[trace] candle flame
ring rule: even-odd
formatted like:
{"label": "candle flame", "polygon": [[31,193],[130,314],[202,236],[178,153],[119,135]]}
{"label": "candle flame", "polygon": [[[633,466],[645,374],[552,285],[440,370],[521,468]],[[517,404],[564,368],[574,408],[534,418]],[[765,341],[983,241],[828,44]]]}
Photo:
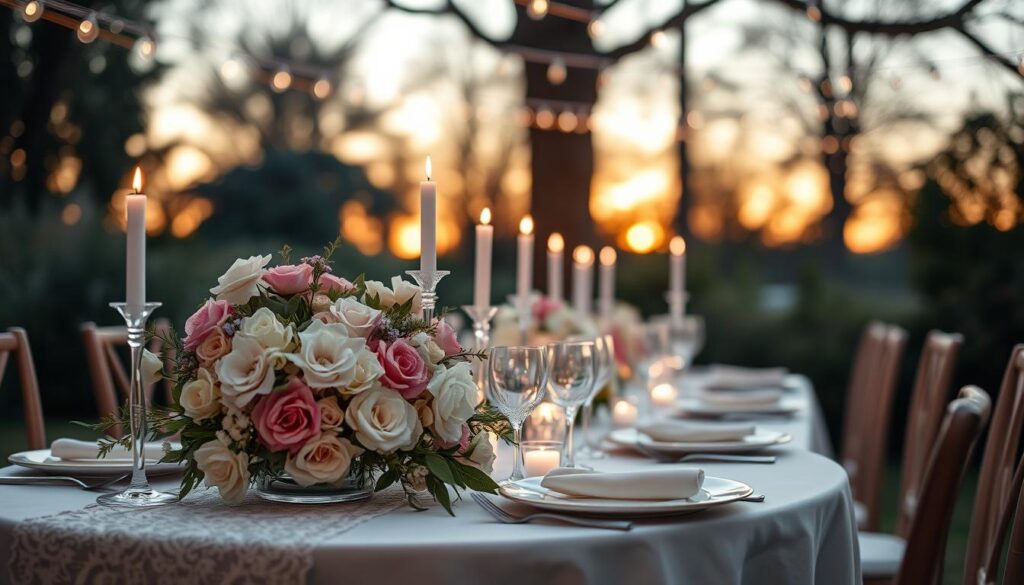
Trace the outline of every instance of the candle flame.
{"label": "candle flame", "polygon": [[680,236],[674,236],[670,242],[670,251],[672,255],[680,256],[684,254],[686,249],[686,244],[684,239]]}
{"label": "candle flame", "polygon": [[573,252],[573,259],[575,263],[582,265],[588,265],[594,262],[594,252],[589,246],[581,245],[575,248]]}
{"label": "candle flame", "polygon": [[526,235],[532,234],[534,227],[534,223],[531,215],[527,214],[527,215],[523,217],[520,223],[519,228],[521,234]]}
{"label": "candle flame", "polygon": [[561,234],[557,232],[553,232],[549,237],[547,242],[548,250],[554,253],[559,253],[563,252],[565,244],[564,245],[564,240]]}
{"label": "candle flame", "polygon": [[609,246],[606,246],[601,249],[599,257],[601,264],[607,266],[614,265],[616,261],[617,257],[615,249]]}
{"label": "candle flame", "polygon": [[133,177],[132,184],[133,192],[137,194],[141,193],[143,181],[142,176],[141,168],[138,166],[136,166]]}
{"label": "candle flame", "polygon": [[480,223],[483,225],[489,225],[491,221],[491,212],[489,208],[485,207],[482,211],[480,215]]}
{"label": "candle flame", "polygon": [[430,156],[428,155],[425,162],[425,169],[427,181],[430,181],[432,176],[432,161]]}

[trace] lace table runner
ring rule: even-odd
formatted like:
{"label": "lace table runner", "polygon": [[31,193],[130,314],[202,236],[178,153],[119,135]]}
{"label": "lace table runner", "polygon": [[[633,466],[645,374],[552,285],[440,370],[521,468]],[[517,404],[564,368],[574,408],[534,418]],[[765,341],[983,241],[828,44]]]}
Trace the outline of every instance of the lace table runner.
{"label": "lace table runner", "polygon": [[291,505],[266,502],[251,493],[242,506],[226,506],[213,490],[191,494],[179,504],[142,510],[128,510],[97,505],[21,522],[14,530],[10,568],[12,582],[19,584],[86,583],[161,585],[175,583],[215,584],[302,583],[313,562],[313,550],[317,544],[404,505],[405,499],[400,489],[382,491],[365,502],[328,505]]}

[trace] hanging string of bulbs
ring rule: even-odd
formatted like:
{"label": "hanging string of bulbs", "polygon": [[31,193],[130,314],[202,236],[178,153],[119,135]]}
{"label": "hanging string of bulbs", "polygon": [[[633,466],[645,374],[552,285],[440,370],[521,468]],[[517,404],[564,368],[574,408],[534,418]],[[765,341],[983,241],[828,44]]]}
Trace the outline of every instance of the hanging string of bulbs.
{"label": "hanging string of bulbs", "polygon": [[[77,40],[86,44],[102,39],[123,48],[135,49],[142,58],[151,59],[156,53],[157,37],[153,29],[148,25],[62,0],[0,0],[0,4],[19,11],[24,21],[28,23],[46,20],[76,31]],[[244,60],[257,66],[255,80],[267,84],[274,92],[301,91],[321,100],[330,96],[334,88],[330,71],[306,63],[273,57],[246,55]],[[547,64],[546,79],[553,85],[560,85],[567,80],[570,69],[585,69],[599,72],[598,83],[603,83],[605,71],[615,63],[614,59],[597,55],[563,52],[509,44],[499,44],[500,50],[518,55],[527,63]],[[592,129],[591,104],[584,102],[527,99],[522,120],[529,120],[529,126],[539,129],[568,132],[585,132]],[[527,15],[536,20],[551,16],[587,24],[587,32],[593,39],[603,34],[605,25],[598,12],[550,0],[514,0],[517,5],[525,6]],[[838,100],[835,107],[839,117],[854,117],[857,106],[848,100]],[[663,47],[668,40],[665,30],[656,29],[649,34],[649,43],[655,47]],[[222,73],[239,73],[244,65],[234,58],[221,65]],[[1024,76],[1024,49],[996,55],[1020,61],[1020,73]],[[811,92],[814,83],[808,74],[799,74],[796,82],[802,91]],[[688,115],[687,123],[677,130],[678,140],[685,140],[686,128],[699,128],[699,120],[690,120]],[[972,64],[978,61],[987,61],[988,57],[981,55],[944,60]],[[903,66],[885,66],[879,69],[890,73],[902,69],[920,70],[920,63]],[[808,1],[808,18],[821,18],[815,0]],[[890,86],[895,90],[902,88],[902,79],[897,73],[889,77]],[[933,80],[942,77],[936,64],[940,60],[929,63],[928,70]],[[843,74],[837,84],[841,91],[849,77]],[[680,67],[667,72],[685,77],[684,69]],[[822,88],[831,92],[831,81],[826,79]],[[703,85],[714,87],[714,80],[708,77]]]}

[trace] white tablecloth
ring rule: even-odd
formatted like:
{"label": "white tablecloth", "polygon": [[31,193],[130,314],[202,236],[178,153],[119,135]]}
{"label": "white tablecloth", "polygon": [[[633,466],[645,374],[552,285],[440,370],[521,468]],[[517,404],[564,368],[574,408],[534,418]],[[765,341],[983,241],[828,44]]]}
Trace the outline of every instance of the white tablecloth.
{"label": "white tablecloth", "polygon": [[[489,584],[616,584],[620,583],[807,584],[853,585],[860,582],[856,531],[846,475],[837,464],[811,450],[825,446],[809,385],[799,391],[808,398],[808,410],[791,420],[776,420],[760,425],[792,433],[795,441],[776,450],[778,461],[775,465],[702,463],[706,473],[747,482],[766,497],[763,503],[742,502],[690,516],[638,521],[631,532],[586,529],[554,524],[498,525],[468,498],[457,503],[454,519],[437,507],[418,513],[403,507],[359,524],[344,533],[311,537],[312,566],[306,578],[309,583]],[[0,486],[0,563],[9,564],[14,527],[23,520],[82,508],[94,502],[96,494],[63,487]],[[601,470],[625,469],[654,464],[638,456],[618,455],[591,462]],[[496,478],[508,473],[506,464],[496,469]],[[159,486],[170,488],[174,480],[157,482]],[[7,467],[2,473],[21,473]]]}

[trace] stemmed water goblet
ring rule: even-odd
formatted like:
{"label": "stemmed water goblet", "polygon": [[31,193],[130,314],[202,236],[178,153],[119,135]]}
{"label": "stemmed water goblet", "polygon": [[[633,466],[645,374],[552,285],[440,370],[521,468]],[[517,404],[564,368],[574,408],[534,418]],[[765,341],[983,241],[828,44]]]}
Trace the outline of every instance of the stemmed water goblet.
{"label": "stemmed water goblet", "polygon": [[575,456],[573,438],[574,421],[577,412],[592,392],[596,377],[595,358],[595,343],[590,341],[553,343],[547,346],[547,386],[552,402],[564,409],[566,429],[563,451],[562,467],[575,467]]}
{"label": "stemmed water goblet", "polygon": [[523,462],[521,448],[523,424],[533,410],[545,396],[546,388],[546,357],[544,347],[507,346],[491,348],[488,363],[488,379],[486,395],[490,404],[505,416],[509,421],[514,433],[514,460],[513,469],[508,481],[516,481],[524,478]]}
{"label": "stemmed water goblet", "polygon": [[582,428],[584,440],[578,453],[583,457],[596,458],[604,457],[604,452],[597,446],[601,441],[592,441],[591,435],[594,401],[597,396],[611,381],[616,369],[613,338],[611,334],[605,334],[594,338],[595,350],[595,381],[593,389],[587,398],[583,408],[582,419]]}
{"label": "stemmed water goblet", "polygon": [[704,339],[704,322],[701,317],[690,315],[679,320],[669,322],[669,344],[671,357],[669,366],[675,370],[681,371],[691,366],[694,358],[703,347]]}
{"label": "stemmed water goblet", "polygon": [[649,394],[652,384],[652,372],[659,370],[658,376],[663,374],[663,362],[670,349],[670,331],[668,322],[651,322],[639,326],[632,341],[635,349],[636,376],[639,382],[639,403],[642,417],[647,415],[650,408],[650,399]]}

